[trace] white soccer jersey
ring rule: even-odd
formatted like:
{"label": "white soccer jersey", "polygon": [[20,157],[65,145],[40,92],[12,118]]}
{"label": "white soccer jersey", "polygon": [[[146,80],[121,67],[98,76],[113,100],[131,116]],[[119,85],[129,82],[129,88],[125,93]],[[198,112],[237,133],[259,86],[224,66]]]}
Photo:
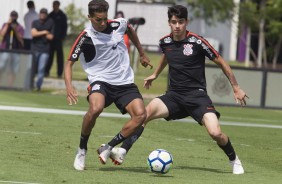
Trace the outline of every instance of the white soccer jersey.
{"label": "white soccer jersey", "polygon": [[134,82],[134,74],[132,69],[130,66],[130,62],[127,48],[124,42],[124,35],[128,25],[126,19],[120,18],[109,21],[106,30],[102,32],[98,32],[91,26],[85,29],[78,37],[72,48],[69,56],[69,60],[73,61],[77,61],[79,56],[79,58],[82,66],[84,70],[88,75],[88,79],[90,84],[96,81],[101,81],[106,82],[112,85],[120,85],[129,84]]}

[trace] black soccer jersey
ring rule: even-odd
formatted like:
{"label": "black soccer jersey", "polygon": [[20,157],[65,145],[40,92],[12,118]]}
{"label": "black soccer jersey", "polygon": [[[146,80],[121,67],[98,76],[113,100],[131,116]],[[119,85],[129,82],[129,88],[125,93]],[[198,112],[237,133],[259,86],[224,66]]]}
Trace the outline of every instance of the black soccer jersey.
{"label": "black soccer jersey", "polygon": [[161,39],[160,40],[159,44],[167,60],[169,67],[169,90],[178,92],[179,93],[183,93],[197,89],[206,89],[205,68],[205,57],[207,57],[211,60],[215,59],[219,55],[211,45],[202,37],[194,33],[187,31],[187,35],[185,39],[181,41],[174,41],[172,35],[172,34],[166,36]]}

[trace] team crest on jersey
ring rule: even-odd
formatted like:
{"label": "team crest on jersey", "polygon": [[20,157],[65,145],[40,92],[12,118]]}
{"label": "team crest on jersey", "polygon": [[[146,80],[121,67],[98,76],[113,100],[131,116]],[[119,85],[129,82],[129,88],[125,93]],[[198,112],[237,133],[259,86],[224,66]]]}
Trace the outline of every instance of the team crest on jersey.
{"label": "team crest on jersey", "polygon": [[183,54],[188,56],[193,54],[193,48],[192,50],[193,45],[191,44],[185,44],[184,47]]}
{"label": "team crest on jersey", "polygon": [[173,40],[169,37],[168,37],[164,39],[164,43],[169,43]]}

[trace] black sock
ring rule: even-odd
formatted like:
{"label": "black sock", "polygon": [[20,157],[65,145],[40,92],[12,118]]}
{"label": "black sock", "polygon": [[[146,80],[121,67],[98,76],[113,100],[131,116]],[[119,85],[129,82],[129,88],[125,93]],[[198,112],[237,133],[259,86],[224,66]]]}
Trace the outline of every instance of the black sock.
{"label": "black sock", "polygon": [[143,125],[142,127],[141,125],[132,135],[125,140],[121,146],[123,148],[128,152],[131,147],[132,147],[134,143],[141,135],[144,129]]}
{"label": "black sock", "polygon": [[235,150],[234,149],[228,137],[228,141],[227,144],[223,146],[219,145],[218,145],[225,153],[228,157],[230,161],[231,161],[235,160],[236,156]]}
{"label": "black sock", "polygon": [[80,149],[83,149],[87,150],[87,146],[88,140],[90,135],[85,135],[81,134],[80,141],[80,146],[79,144]]}
{"label": "black sock", "polygon": [[114,147],[119,144],[126,139],[121,133],[118,133],[108,144],[109,146]]}

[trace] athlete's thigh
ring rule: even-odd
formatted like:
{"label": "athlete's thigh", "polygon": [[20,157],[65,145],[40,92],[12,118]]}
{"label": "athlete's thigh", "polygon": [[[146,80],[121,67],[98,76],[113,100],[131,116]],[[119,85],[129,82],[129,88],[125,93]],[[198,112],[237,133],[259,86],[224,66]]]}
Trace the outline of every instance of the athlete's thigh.
{"label": "athlete's thigh", "polygon": [[105,103],[105,97],[102,93],[96,92],[92,93],[91,93],[88,98],[89,103],[89,107],[90,109],[94,109],[100,111],[102,111],[104,109]]}
{"label": "athlete's thigh", "polygon": [[169,111],[167,107],[163,101],[159,98],[154,98],[146,107],[147,117],[146,122],[147,122],[154,119],[163,118],[167,118],[169,115]]}
{"label": "athlete's thigh", "polygon": [[202,125],[202,121],[206,113],[212,113],[218,118],[220,117],[220,113],[216,111],[216,110],[211,100],[207,94],[207,92],[202,90],[193,90],[195,91],[191,91],[186,97],[183,97],[183,98],[185,102],[185,106],[186,110],[190,113],[191,117],[195,120],[201,125]]}
{"label": "athlete's thigh", "polygon": [[212,112],[207,112],[209,113],[205,113],[202,119],[202,123],[206,128],[209,133],[212,133],[221,131],[220,128],[220,127],[217,115],[216,114]]}
{"label": "athlete's thigh", "polygon": [[[133,84],[128,84],[120,86],[114,86],[112,94],[113,94],[113,98],[116,100],[114,102],[116,106],[120,111],[123,115],[124,114],[128,112],[128,110],[132,110],[132,107],[135,111],[139,107],[141,111],[144,110],[144,105],[142,96],[139,91],[137,86],[136,85],[132,83]],[[137,108],[131,105],[133,104],[138,105],[138,107]],[[132,113],[134,112],[132,111],[131,111]]]}
{"label": "athlete's thigh", "polygon": [[141,98],[137,98],[133,100],[125,107],[125,108],[128,113],[132,116],[135,116],[140,115],[145,113],[145,108],[143,100]]}
{"label": "athlete's thigh", "polygon": [[[176,93],[172,91],[168,91],[165,95],[159,96],[158,99],[160,99],[164,105],[166,108],[164,108],[162,109],[166,111],[160,114],[168,121],[171,120],[181,119],[186,117],[190,115],[189,112],[186,111],[182,103],[183,103],[183,99]],[[159,108],[157,107],[155,107],[157,111],[161,111],[157,109]]]}
{"label": "athlete's thigh", "polygon": [[92,94],[96,94],[91,98],[95,98],[94,101],[92,99],[91,105],[96,105],[94,106],[106,108],[107,107],[113,103],[113,99],[111,93],[111,92],[115,90],[112,90],[110,85],[104,82],[98,81],[96,81],[89,85],[87,90],[89,95],[88,94],[87,99],[90,103],[90,96],[92,96]]}

